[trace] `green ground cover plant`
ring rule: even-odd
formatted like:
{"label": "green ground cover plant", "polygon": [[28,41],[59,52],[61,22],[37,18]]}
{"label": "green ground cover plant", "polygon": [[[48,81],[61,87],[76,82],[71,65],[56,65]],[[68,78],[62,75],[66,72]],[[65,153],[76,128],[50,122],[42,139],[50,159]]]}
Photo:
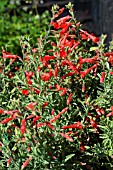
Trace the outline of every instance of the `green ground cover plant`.
{"label": "green ground cover plant", "polygon": [[109,170],[113,168],[113,85],[113,43],[111,42],[108,48],[104,43],[106,36],[97,37],[93,34],[89,33],[85,30],[83,30],[81,25],[74,17],[73,5],[70,2],[66,7],[69,11],[69,15],[59,18],[60,15],[64,12],[65,8],[60,8],[56,5],[52,7],[52,16],[49,28],[44,37],[41,35],[36,44],[35,48],[31,46],[28,39],[21,37],[20,42],[23,56],[15,55],[3,50],[0,60],[3,66],[0,71],[0,148],[1,158],[0,165],[2,169],[15,170],[31,169],[36,170],[50,169],[63,170],[74,169],[78,170],[87,169],[93,169],[95,170],[104,168]]}

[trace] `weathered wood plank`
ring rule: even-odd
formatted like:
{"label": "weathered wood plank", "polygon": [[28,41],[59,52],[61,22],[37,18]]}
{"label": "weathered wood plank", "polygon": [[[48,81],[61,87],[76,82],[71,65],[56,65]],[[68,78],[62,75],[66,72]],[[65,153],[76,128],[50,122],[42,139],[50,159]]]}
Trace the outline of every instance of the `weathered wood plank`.
{"label": "weathered wood plank", "polygon": [[100,0],[100,16],[101,16],[100,20],[100,24],[102,32],[108,35],[108,36],[109,41],[112,37],[113,39],[112,35],[113,37],[113,0],[104,0],[106,1]]}

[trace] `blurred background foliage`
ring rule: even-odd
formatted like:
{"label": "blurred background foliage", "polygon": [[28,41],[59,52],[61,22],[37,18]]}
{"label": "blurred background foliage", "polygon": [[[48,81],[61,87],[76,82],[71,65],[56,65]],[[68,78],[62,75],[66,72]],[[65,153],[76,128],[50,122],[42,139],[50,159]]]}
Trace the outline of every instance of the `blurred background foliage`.
{"label": "blurred background foliage", "polygon": [[[19,40],[21,36],[29,36],[30,38],[30,43],[34,48],[37,42],[37,38],[40,37],[40,33],[41,35],[45,35],[46,30],[50,19],[50,15],[48,11],[47,10],[45,11],[40,15],[35,7],[34,5],[33,7],[32,1],[12,0],[1,0],[0,3],[0,27],[1,25],[0,34],[0,50],[4,49],[12,53],[17,54],[21,56],[22,55],[21,50],[20,44]],[[31,6],[28,10],[27,5],[31,4]]]}

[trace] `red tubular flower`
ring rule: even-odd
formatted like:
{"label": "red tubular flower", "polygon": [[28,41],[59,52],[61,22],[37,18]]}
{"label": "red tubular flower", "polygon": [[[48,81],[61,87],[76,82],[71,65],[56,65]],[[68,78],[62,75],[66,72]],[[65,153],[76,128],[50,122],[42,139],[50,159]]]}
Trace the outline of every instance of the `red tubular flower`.
{"label": "red tubular flower", "polygon": [[97,59],[97,56],[96,56],[92,58],[84,58],[80,57],[78,63],[80,64],[84,63],[88,63],[92,64],[97,61],[98,57]]}
{"label": "red tubular flower", "polygon": [[63,60],[65,61],[62,61],[61,65],[63,66],[68,65],[69,69],[72,70],[77,74],[79,73],[78,69],[76,67],[72,62],[68,60]]}
{"label": "red tubular flower", "polygon": [[51,42],[51,45],[56,47],[58,45],[54,42]]}
{"label": "red tubular flower", "polygon": [[113,106],[112,107],[111,105],[110,110],[113,111]]}
{"label": "red tubular flower", "polygon": [[85,151],[85,148],[83,144],[82,143],[81,141],[80,145],[80,149],[81,151]]}
{"label": "red tubular flower", "polygon": [[86,87],[85,89],[85,84],[83,84],[82,87],[82,92],[86,92],[85,91]]}
{"label": "red tubular flower", "polygon": [[51,115],[54,115],[55,110],[53,108],[51,111]]}
{"label": "red tubular flower", "polygon": [[0,109],[0,114],[3,114],[4,112],[4,110]]}
{"label": "red tubular flower", "polygon": [[59,114],[55,116],[51,119],[50,120],[49,122],[52,123],[56,121],[56,120],[60,118],[60,115]]}
{"label": "red tubular flower", "polygon": [[32,156],[30,156],[23,164],[21,167],[21,170],[23,170],[28,164],[32,158]]}
{"label": "red tubular flower", "polygon": [[67,105],[69,105],[72,99],[72,93],[70,93],[68,98],[67,99]]}
{"label": "red tubular flower", "polygon": [[29,90],[24,89],[20,91],[22,92],[22,94],[26,96],[29,94]]}
{"label": "red tubular flower", "polygon": [[73,63],[69,61],[68,64],[70,69],[76,72],[77,74],[77,70],[76,67]]}
{"label": "red tubular flower", "polygon": [[86,69],[85,71],[81,71],[80,73],[82,79],[83,78],[91,71],[90,67],[89,69]]}
{"label": "red tubular flower", "polygon": [[61,91],[63,89],[59,86],[61,85],[55,84],[55,87],[57,91]]}
{"label": "red tubular flower", "polygon": [[41,93],[40,92],[40,90],[36,88],[33,88],[34,92],[37,94]]}
{"label": "red tubular flower", "polygon": [[79,21],[77,24],[76,22],[76,27],[79,27],[81,23]]}
{"label": "red tubular flower", "polygon": [[91,124],[94,129],[97,129],[98,126],[96,122],[91,118],[90,121]]}
{"label": "red tubular flower", "polygon": [[12,133],[11,129],[8,128],[7,131],[8,133]]}
{"label": "red tubular flower", "polygon": [[37,51],[37,48],[33,48],[32,51],[34,53],[38,52]]}
{"label": "red tubular flower", "polygon": [[109,57],[109,61],[112,66],[113,66],[113,55]]}
{"label": "red tubular flower", "polygon": [[30,152],[31,150],[31,148],[29,147],[27,147],[27,151]]}
{"label": "red tubular flower", "polygon": [[54,130],[55,128],[54,129],[53,124],[52,126],[50,122],[47,122],[46,125],[47,126],[51,129]]}
{"label": "red tubular flower", "polygon": [[49,73],[42,73],[41,78],[43,81],[49,81],[49,80],[52,76],[53,74],[51,70]]}
{"label": "red tubular flower", "polygon": [[95,77],[96,77],[97,73],[97,68],[95,68],[93,72]]}
{"label": "red tubular flower", "polygon": [[66,41],[68,41],[67,38],[69,34],[67,31],[64,35],[63,39],[62,37],[61,40],[60,47],[64,47],[66,45]]}
{"label": "red tubular flower", "polygon": [[83,78],[93,69],[97,67],[97,64],[94,64],[93,66],[89,68],[84,71],[82,71],[80,72],[81,76],[81,78]]}
{"label": "red tubular flower", "polygon": [[14,114],[18,114],[19,112],[19,110],[4,110],[4,114],[8,114],[12,116],[13,118]]}
{"label": "red tubular flower", "polygon": [[113,56],[113,52],[107,52],[103,54],[106,58],[107,57]]}
{"label": "red tubular flower", "polygon": [[52,20],[51,24],[51,26],[52,24],[55,29],[59,29],[60,27],[60,26],[57,22],[53,22]]}
{"label": "red tubular flower", "polygon": [[52,156],[52,157],[55,161],[57,158],[57,157],[53,155]]}
{"label": "red tubular flower", "polygon": [[53,16],[54,19],[58,17],[59,15],[63,13],[64,9],[64,7],[58,10],[60,11],[56,12],[58,13]]}
{"label": "red tubular flower", "polygon": [[31,114],[29,116],[28,115],[26,119],[30,119],[35,117],[37,115]]}
{"label": "red tubular flower", "polygon": [[72,139],[73,138],[63,133],[60,133],[61,136],[65,137],[68,141],[73,142],[75,141]]}
{"label": "red tubular flower", "polygon": [[82,129],[82,127],[81,122],[77,122],[77,123],[65,126],[62,127],[62,129],[75,128],[76,128],[80,130]]}
{"label": "red tubular flower", "polygon": [[35,122],[37,121],[42,117],[40,116],[35,116],[37,117],[33,118],[33,123],[37,123]]}
{"label": "red tubular flower", "polygon": [[55,22],[52,21],[51,23],[54,27],[56,29],[62,28],[61,32],[59,33],[62,34],[64,33],[67,32],[68,27],[72,24],[69,22],[65,22],[71,18],[68,14],[68,16],[63,17],[59,19]]}
{"label": "red tubular flower", "polygon": [[7,161],[7,168],[9,166],[11,161],[12,161],[12,158],[9,158]]}
{"label": "red tubular flower", "polygon": [[1,141],[0,143],[0,152],[2,153],[1,147],[2,145]]}
{"label": "red tubular flower", "polygon": [[24,61],[26,62],[30,60],[29,57],[29,55],[26,55],[26,57]]}
{"label": "red tubular flower", "polygon": [[27,76],[26,79],[28,84],[31,85],[32,85],[32,83],[31,78]]}
{"label": "red tubular flower", "polygon": [[68,15],[66,16],[61,18],[57,20],[57,23],[60,25],[64,24],[65,22],[71,18],[72,17]]}
{"label": "red tubular flower", "polygon": [[94,65],[90,67],[90,71],[91,70],[95,68],[97,68],[98,64],[94,64]]}
{"label": "red tubular flower", "polygon": [[39,67],[38,65],[37,72],[40,73],[41,69],[40,65]]}
{"label": "red tubular flower", "polygon": [[105,72],[102,72],[102,74],[100,78],[100,83],[103,83],[105,78]]}
{"label": "red tubular flower", "polygon": [[[70,50],[75,43],[76,43],[74,39],[68,40],[67,38],[64,42],[64,39],[63,39],[60,46],[62,47],[66,46],[64,47],[69,47]],[[69,49],[68,52],[69,54]],[[70,38],[70,35],[69,36]],[[64,43],[64,44],[63,45],[63,43]]]}
{"label": "red tubular flower", "polygon": [[67,32],[69,27],[71,24],[70,22],[66,22],[66,23],[61,25],[62,30],[60,31],[60,35],[65,35],[63,34]]}
{"label": "red tubular flower", "polygon": [[27,111],[29,109],[33,111],[34,110],[34,106],[38,103],[36,102],[33,102],[29,103],[26,107]]}
{"label": "red tubular flower", "polygon": [[47,124],[43,122],[41,122],[35,126],[38,128],[41,127]]}
{"label": "red tubular flower", "polygon": [[11,53],[4,51],[1,53],[3,54],[3,58],[15,59],[19,58],[19,56],[11,54]]}
{"label": "red tubular flower", "polygon": [[48,106],[49,102],[45,102],[42,106],[42,108],[46,108],[44,107]]}
{"label": "red tubular flower", "polygon": [[31,85],[32,83],[31,78],[34,74],[32,71],[28,72],[26,70],[25,75],[26,73],[26,79],[28,84]]}
{"label": "red tubular flower", "polygon": [[55,58],[54,57],[54,56],[47,55],[46,54],[43,58],[44,61],[48,61]]}
{"label": "red tubular flower", "polygon": [[26,142],[26,139],[23,135],[22,140],[24,142]]}
{"label": "red tubular flower", "polygon": [[34,73],[32,71],[28,72],[27,71],[25,72],[26,76],[30,77],[34,76]]}
{"label": "red tubular flower", "polygon": [[102,108],[98,106],[94,107],[97,113],[97,114],[101,116],[103,114],[105,114],[105,110]]}
{"label": "red tubular flower", "polygon": [[42,117],[40,116],[35,116],[37,117],[33,118],[32,124],[33,126],[37,124],[35,123]]}
{"label": "red tubular flower", "polygon": [[95,43],[99,42],[99,37],[97,37],[93,35],[88,33],[87,31],[81,30],[82,34],[83,33],[91,40]]}
{"label": "red tubular flower", "polygon": [[51,89],[55,88],[54,87],[50,85],[49,88]]}
{"label": "red tubular flower", "polygon": [[64,48],[61,48],[60,51],[60,57],[62,58],[66,58],[67,57],[67,53]]}
{"label": "red tubular flower", "polygon": [[61,63],[62,66],[69,65],[70,61],[68,60],[63,60]]}
{"label": "red tubular flower", "polygon": [[99,42],[100,38],[99,40],[99,37],[95,37],[94,35],[89,34],[88,38],[90,39],[95,43]]}
{"label": "red tubular flower", "polygon": [[75,42],[75,43],[72,47],[72,48],[68,50],[68,52],[72,52],[80,43],[81,42]]}
{"label": "red tubular flower", "polygon": [[65,113],[68,109],[68,107],[64,108],[61,112],[60,111],[58,115],[61,115]]}
{"label": "red tubular flower", "polygon": [[113,112],[111,112],[105,117],[109,117],[113,116]]}
{"label": "red tubular flower", "polygon": [[22,122],[20,130],[21,130],[22,135],[25,133],[26,129],[26,119],[23,119]]}
{"label": "red tubular flower", "polygon": [[65,133],[69,135],[73,134],[73,131],[68,131],[70,132]]}
{"label": "red tubular flower", "polygon": [[13,117],[8,117],[10,118],[6,118],[0,122],[0,124],[6,124],[10,121],[14,119]]}
{"label": "red tubular flower", "polygon": [[113,67],[113,52],[108,52],[103,54],[105,57],[109,57],[108,60]]}
{"label": "red tubular flower", "polygon": [[20,70],[20,68],[16,66],[14,69],[18,71]]}
{"label": "red tubular flower", "polygon": [[67,90],[68,89],[64,88],[59,89],[63,91],[61,92],[60,96],[64,96],[67,92]]}
{"label": "red tubular flower", "polygon": [[44,67],[48,67],[48,62],[45,60],[43,60],[41,61]]}
{"label": "red tubular flower", "polygon": [[81,38],[83,40],[87,40],[88,38],[84,33],[80,32]]}
{"label": "red tubular flower", "polygon": [[60,113],[59,111],[59,114],[55,116],[51,119],[50,120],[49,122],[52,123],[56,121],[56,120],[60,118],[61,115],[65,113],[68,109],[68,107],[64,108]]}
{"label": "red tubular flower", "polygon": [[3,58],[9,58],[11,61],[11,63],[15,62],[16,59],[20,59],[21,61],[21,58],[19,56],[11,54],[11,53],[4,51],[2,52]]}
{"label": "red tubular flower", "polygon": [[111,71],[108,73],[111,75],[113,75],[113,72]]}

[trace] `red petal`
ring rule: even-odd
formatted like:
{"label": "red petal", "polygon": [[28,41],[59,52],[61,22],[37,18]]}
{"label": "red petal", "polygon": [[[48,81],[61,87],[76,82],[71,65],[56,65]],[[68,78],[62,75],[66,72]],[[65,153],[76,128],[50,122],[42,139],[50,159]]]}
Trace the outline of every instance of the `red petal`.
{"label": "red petal", "polygon": [[72,139],[73,138],[63,133],[60,133],[61,136],[65,137],[68,141],[73,142],[75,141]]}

